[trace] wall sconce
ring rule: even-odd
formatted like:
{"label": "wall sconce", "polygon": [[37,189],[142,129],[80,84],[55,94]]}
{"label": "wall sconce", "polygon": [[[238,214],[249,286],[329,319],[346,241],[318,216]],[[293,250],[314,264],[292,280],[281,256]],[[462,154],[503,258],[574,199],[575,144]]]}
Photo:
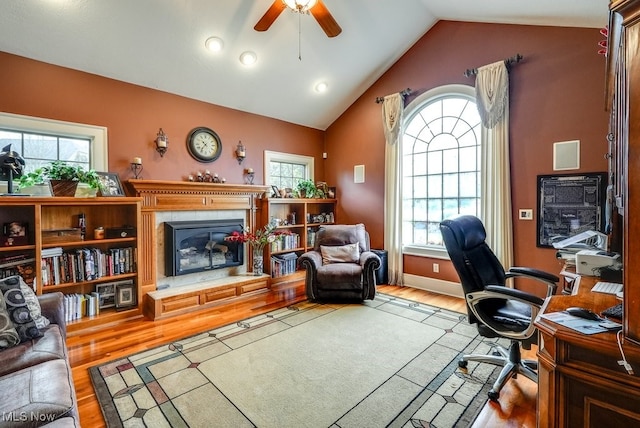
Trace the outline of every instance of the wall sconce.
{"label": "wall sconce", "polygon": [[242,164],[243,161],[246,157],[246,153],[245,148],[242,144],[240,140],[239,142],[235,152],[239,164]]}
{"label": "wall sconce", "polygon": [[166,134],[164,132],[162,128],[160,128],[157,134],[157,138],[154,141],[156,145],[156,151],[163,157],[168,148],[168,138]]}

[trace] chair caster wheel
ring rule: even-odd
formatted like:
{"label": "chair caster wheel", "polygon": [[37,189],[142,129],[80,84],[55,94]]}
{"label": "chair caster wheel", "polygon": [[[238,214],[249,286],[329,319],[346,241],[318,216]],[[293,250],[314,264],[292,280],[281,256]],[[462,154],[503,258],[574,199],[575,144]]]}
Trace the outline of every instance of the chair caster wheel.
{"label": "chair caster wheel", "polygon": [[466,369],[468,364],[469,363],[465,360],[459,360],[458,363],[458,367],[464,369]]}
{"label": "chair caster wheel", "polygon": [[488,393],[488,397],[491,401],[496,402],[498,401],[499,397],[499,392],[495,392],[494,390],[490,390]]}

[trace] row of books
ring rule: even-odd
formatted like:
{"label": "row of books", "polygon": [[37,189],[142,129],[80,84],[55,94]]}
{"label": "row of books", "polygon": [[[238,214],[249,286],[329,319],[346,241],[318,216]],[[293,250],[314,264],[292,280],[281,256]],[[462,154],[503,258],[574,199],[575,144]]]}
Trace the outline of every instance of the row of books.
{"label": "row of books", "polygon": [[94,280],[103,277],[135,272],[137,255],[135,248],[130,247],[102,250],[98,248],[85,248],[63,252],[61,247],[42,249],[42,280],[43,286]]}
{"label": "row of books", "polygon": [[271,276],[275,278],[287,275],[294,273],[297,269],[297,261],[298,257],[296,253],[293,252],[291,253],[272,255],[271,258]]}
{"label": "row of books", "polygon": [[279,251],[295,249],[300,248],[300,235],[296,233],[292,233],[287,235],[283,235],[277,240],[271,243],[271,247],[270,248],[271,252],[279,252]]}
{"label": "row of books", "polygon": [[80,293],[64,294],[64,302],[65,320],[68,322],[80,319],[84,317],[90,317],[99,315],[101,310],[109,308],[117,307],[117,300],[116,295],[122,292],[123,288],[131,293],[131,301],[134,301],[135,288],[133,280],[118,281],[96,284],[93,292],[85,294]]}
{"label": "row of books", "polygon": [[84,317],[89,317],[99,315],[100,309],[100,297],[98,292],[93,292],[90,294],[64,294],[64,306],[65,322],[69,322],[80,319]]}
{"label": "row of books", "polygon": [[35,272],[35,259],[32,254],[30,255],[23,253],[21,254],[17,254],[7,255],[0,258],[0,279],[9,277],[11,276],[20,275],[27,284],[35,288],[34,286]]}

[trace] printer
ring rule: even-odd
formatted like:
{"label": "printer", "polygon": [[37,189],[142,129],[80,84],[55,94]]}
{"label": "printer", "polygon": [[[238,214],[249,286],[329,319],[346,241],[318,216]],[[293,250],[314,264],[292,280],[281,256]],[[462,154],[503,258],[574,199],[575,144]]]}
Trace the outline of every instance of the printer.
{"label": "printer", "polygon": [[582,275],[595,276],[599,276],[601,268],[613,268],[621,265],[619,254],[602,250],[581,250],[576,253],[576,273]]}

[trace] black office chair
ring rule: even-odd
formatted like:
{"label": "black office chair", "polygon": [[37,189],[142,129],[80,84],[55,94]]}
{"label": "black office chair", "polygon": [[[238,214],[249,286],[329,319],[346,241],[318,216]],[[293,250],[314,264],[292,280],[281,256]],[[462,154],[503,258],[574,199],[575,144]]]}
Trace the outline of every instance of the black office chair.
{"label": "black office chair", "polygon": [[481,221],[477,217],[465,215],[442,221],[440,227],[446,248],[452,262],[460,278],[467,306],[469,323],[476,324],[480,335],[489,338],[508,338],[511,342],[508,350],[496,344],[495,349],[498,354],[490,355],[475,354],[463,356],[458,363],[459,367],[465,369],[469,361],[488,363],[504,367],[488,394],[491,401],[497,401],[502,388],[510,378],[521,374],[537,383],[537,360],[522,360],[520,347],[531,350],[531,344],[537,343],[537,333],[533,322],[544,302],[542,298],[504,285],[507,279],[521,277],[533,279],[547,285],[546,298],[554,294],[559,280],[555,275],[532,268],[512,267],[506,272],[493,252],[486,243],[486,231]]}

